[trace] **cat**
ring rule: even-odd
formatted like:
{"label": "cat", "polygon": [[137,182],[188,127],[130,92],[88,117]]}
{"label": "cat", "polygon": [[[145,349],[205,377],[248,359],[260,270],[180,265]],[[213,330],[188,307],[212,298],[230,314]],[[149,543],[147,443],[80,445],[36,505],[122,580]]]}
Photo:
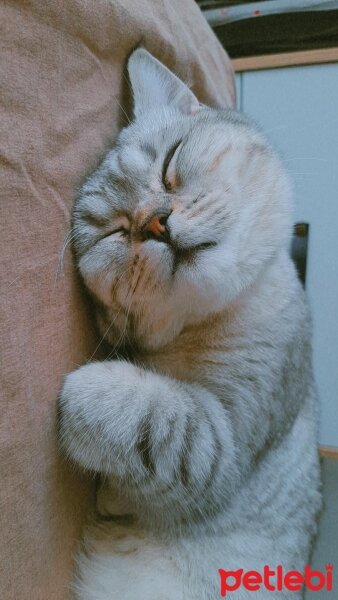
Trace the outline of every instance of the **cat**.
{"label": "cat", "polygon": [[[221,597],[219,570],[262,570],[264,566],[302,570],[307,563],[321,501],[317,442],[317,404],[311,364],[311,323],[305,296],[288,253],[292,224],[291,186],[281,159],[254,124],[239,112],[202,106],[188,86],[142,47],[129,57],[128,70],[134,102],[134,118],[120,133],[114,146],[82,188],[73,210],[72,233],[78,270],[96,303],[99,332],[111,345],[111,359],[85,364],[65,378],[59,401],[59,430],[61,450],[80,466],[102,476],[102,485],[97,502],[97,517],[84,533],[83,547],[78,556],[74,594],[78,600],[211,600]],[[252,592],[242,587],[230,594],[233,599],[252,599]],[[275,591],[280,598],[300,599],[303,592]],[[268,600],[272,594],[262,587],[253,597]]]}

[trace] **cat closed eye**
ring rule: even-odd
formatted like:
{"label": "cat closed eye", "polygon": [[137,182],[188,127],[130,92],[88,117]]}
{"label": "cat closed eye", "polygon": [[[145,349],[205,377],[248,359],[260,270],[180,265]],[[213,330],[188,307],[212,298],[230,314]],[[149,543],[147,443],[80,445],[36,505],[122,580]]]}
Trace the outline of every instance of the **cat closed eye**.
{"label": "cat closed eye", "polygon": [[102,240],[111,236],[114,235],[120,234],[119,237],[127,237],[129,236],[129,232],[126,228],[122,227],[109,231],[102,236],[101,239]]}
{"label": "cat closed eye", "polygon": [[162,170],[162,183],[166,190],[168,191],[172,191],[175,187],[174,182],[170,181],[168,178],[167,174],[170,163],[176,151],[181,144],[183,140],[180,140],[174,144],[170,149],[167,154],[164,160]]}

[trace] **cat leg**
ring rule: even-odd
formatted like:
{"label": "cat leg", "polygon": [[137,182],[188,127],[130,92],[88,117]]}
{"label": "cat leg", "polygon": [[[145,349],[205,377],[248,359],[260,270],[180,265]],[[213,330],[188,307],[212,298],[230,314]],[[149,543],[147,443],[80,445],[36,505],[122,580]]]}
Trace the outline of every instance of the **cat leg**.
{"label": "cat leg", "polygon": [[234,488],[239,478],[230,420],[226,409],[216,397],[205,389],[145,370],[125,361],[108,361],[86,365],[67,376],[61,393],[59,407],[60,417],[59,426],[61,446],[70,457],[85,468],[113,476],[159,504],[174,500],[191,513],[191,507],[201,510],[204,505],[209,507],[224,501]]}

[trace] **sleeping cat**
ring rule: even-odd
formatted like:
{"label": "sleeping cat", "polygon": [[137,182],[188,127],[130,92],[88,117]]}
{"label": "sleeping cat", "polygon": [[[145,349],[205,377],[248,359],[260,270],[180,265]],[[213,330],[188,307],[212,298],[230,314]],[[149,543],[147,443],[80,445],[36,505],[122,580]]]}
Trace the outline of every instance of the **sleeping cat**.
{"label": "sleeping cat", "polygon": [[[311,365],[310,322],[305,297],[288,254],[291,226],[290,187],[282,162],[256,127],[243,114],[202,106],[188,87],[143,48],[132,53],[127,65],[134,98],[134,119],[120,134],[115,145],[83,187],[74,209],[72,231],[78,268],[96,304],[99,332],[111,344],[113,359],[86,364],[66,377],[60,397],[60,441],[63,451],[81,466],[102,476],[97,519],[85,533],[82,552],[78,556],[74,596],[81,600],[212,600],[220,597],[220,570],[263,570],[263,566],[302,570],[307,562],[320,502],[318,458],[316,444],[316,402]],[[262,587],[253,594],[242,586],[228,596],[235,599],[271,599],[271,592]],[[279,591],[277,597],[299,599],[302,592]]]}

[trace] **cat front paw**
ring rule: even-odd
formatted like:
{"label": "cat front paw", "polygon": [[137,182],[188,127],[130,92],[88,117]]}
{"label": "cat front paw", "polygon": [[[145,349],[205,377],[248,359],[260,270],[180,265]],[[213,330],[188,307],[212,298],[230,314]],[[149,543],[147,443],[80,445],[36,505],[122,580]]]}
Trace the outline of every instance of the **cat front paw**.
{"label": "cat front paw", "polygon": [[100,369],[97,369],[96,363],[87,364],[68,374],[65,378],[59,395],[58,406],[58,436],[60,448],[65,454],[77,462],[84,466],[88,466],[83,458],[87,453],[83,447],[86,441],[87,447],[90,436],[90,423],[92,408],[99,400],[99,395]]}
{"label": "cat front paw", "polygon": [[66,376],[59,398],[58,411],[59,421],[58,425],[60,446],[63,451],[74,460],[86,468],[97,470],[107,470],[114,455],[118,454],[123,443],[122,432],[126,422],[131,422],[135,416],[135,400],[136,396],[138,371],[133,365],[124,361],[106,361],[87,364]]}
{"label": "cat front paw", "polygon": [[89,409],[92,404],[100,403],[106,400],[113,402],[115,397],[120,400],[125,394],[130,383],[131,386],[134,376],[135,367],[131,364],[124,361],[105,361],[85,364],[65,377],[60,396],[60,410],[77,411],[82,407],[83,410]]}
{"label": "cat front paw", "polygon": [[83,414],[86,410],[90,410],[91,404],[97,402],[102,394],[102,385],[104,382],[104,371],[100,363],[89,363],[68,374],[64,380],[59,399],[59,414],[68,420],[72,420],[76,414]]}

